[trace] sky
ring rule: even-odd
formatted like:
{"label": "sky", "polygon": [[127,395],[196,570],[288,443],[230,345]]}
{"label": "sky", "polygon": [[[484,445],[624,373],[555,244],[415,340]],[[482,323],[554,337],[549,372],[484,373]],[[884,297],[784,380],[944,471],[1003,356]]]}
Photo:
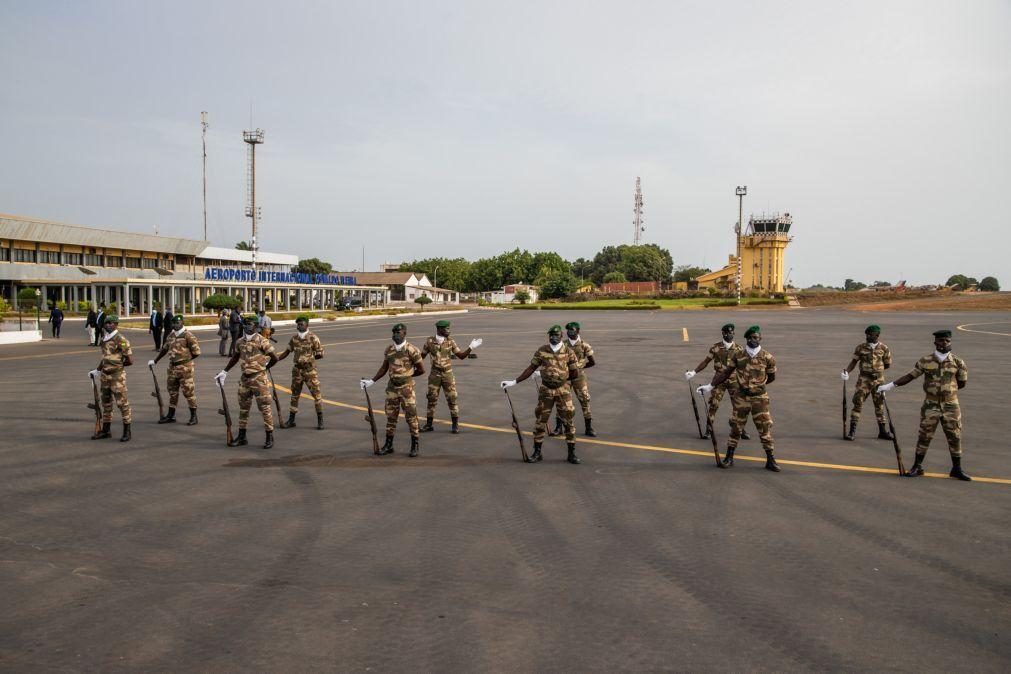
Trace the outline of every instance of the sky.
{"label": "sky", "polygon": [[734,245],[738,185],[747,185],[744,214],[790,212],[795,220],[786,261],[794,285],[841,285],[846,278],[938,284],[954,273],[1011,281],[1006,257],[1011,242],[1011,3],[1003,1],[945,2],[481,2],[70,2],[2,0],[0,6],[0,212],[90,226],[202,238],[201,111],[208,111],[208,238],[229,247],[251,234],[245,207],[245,128],[266,130],[257,154],[257,199],[262,208],[261,250],[323,258],[345,271],[378,264],[434,256],[480,258],[517,247],[589,258],[604,246],[632,242],[634,179],[642,177],[647,241],[670,249],[676,265],[723,266]]}

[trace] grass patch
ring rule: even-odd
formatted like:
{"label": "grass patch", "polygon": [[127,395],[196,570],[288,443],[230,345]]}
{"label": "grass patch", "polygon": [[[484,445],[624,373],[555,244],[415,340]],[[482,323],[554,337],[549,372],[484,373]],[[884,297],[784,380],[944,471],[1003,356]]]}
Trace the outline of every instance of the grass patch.
{"label": "grass patch", "polygon": [[[516,305],[511,308],[521,310],[668,310],[717,308],[737,306],[737,300],[705,297],[693,297],[695,298],[627,299],[606,299],[581,302],[548,302],[529,305]],[[786,304],[786,300],[765,298],[742,298],[742,304],[752,306]]]}

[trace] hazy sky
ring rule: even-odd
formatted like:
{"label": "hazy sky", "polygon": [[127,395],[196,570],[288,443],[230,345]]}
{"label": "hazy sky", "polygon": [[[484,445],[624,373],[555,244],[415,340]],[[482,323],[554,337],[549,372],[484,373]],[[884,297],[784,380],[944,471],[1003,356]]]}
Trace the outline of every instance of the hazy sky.
{"label": "hazy sky", "polygon": [[737,185],[748,185],[744,213],[790,211],[795,237],[786,257],[795,284],[842,283],[844,278],[935,283],[951,274],[994,275],[1011,288],[1011,217],[1011,3],[1007,2],[382,2],[61,2],[0,0],[0,211],[114,229],[199,237],[202,233],[200,110],[209,111],[209,239],[229,246],[250,234],[244,210],[244,128],[265,128],[267,140],[258,153],[258,195],[263,211],[262,249],[324,258],[345,269],[358,268],[364,244],[368,265],[434,255],[482,257],[515,247],[557,251],[568,259],[592,255],[604,245],[631,242],[634,180],[641,175],[645,198],[646,240],[670,248],[676,264],[722,265],[733,246]]}

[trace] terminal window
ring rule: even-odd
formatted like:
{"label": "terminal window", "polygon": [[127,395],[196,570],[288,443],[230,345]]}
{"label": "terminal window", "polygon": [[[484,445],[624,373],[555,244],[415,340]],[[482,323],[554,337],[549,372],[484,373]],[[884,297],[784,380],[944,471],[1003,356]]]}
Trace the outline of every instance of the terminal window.
{"label": "terminal window", "polygon": [[57,251],[39,251],[39,257],[38,261],[41,263],[50,264],[60,264],[60,253]]}
{"label": "terminal window", "polygon": [[0,247],[0,261],[9,262],[10,260],[10,249],[6,247]]}
{"label": "terminal window", "polygon": [[123,256],[105,256],[105,266],[110,267],[123,267]]}
{"label": "terminal window", "polygon": [[126,267],[130,268],[141,269],[141,258],[127,257],[126,260]]}
{"label": "terminal window", "polygon": [[19,248],[14,250],[14,262],[29,262],[33,263],[36,262],[36,251],[32,249],[21,249]]}
{"label": "terminal window", "polygon": [[97,254],[84,254],[84,264],[87,266],[102,266],[102,256]]}
{"label": "terminal window", "polygon": [[83,255],[80,253],[64,253],[64,263],[72,265],[78,265],[82,264]]}

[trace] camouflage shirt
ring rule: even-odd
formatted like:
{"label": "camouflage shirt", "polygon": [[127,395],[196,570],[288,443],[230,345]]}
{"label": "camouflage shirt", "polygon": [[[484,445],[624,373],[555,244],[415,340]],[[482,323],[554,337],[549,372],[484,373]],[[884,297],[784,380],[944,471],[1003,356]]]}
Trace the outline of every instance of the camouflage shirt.
{"label": "camouflage shirt", "polygon": [[539,369],[543,383],[548,388],[555,389],[564,385],[570,379],[570,373],[578,373],[578,364],[575,352],[563,342],[561,347],[556,354],[548,343],[537,350],[530,363]]}
{"label": "camouflage shirt", "polygon": [[892,358],[890,350],[884,343],[879,342],[877,348],[872,348],[865,342],[858,344],[854,352],[853,357],[858,363],[860,375],[878,379],[883,378],[883,373],[886,367],[890,366],[892,362]]}
{"label": "camouflage shirt", "polygon": [[296,334],[291,337],[287,346],[286,350],[292,354],[293,358],[293,366],[302,369],[311,369],[315,367],[315,361],[317,357],[322,358],[324,354],[323,346],[317,336],[311,332],[307,332],[306,338],[302,339]]}
{"label": "camouflage shirt", "polygon": [[576,356],[577,366],[581,377],[582,371],[586,366],[590,357],[594,356],[594,352],[592,346],[584,340],[580,339],[574,346],[566,340],[566,346],[572,350]]}
{"label": "camouflage shirt", "polygon": [[752,394],[760,394],[765,392],[765,387],[768,382],[768,376],[776,374],[776,362],[774,357],[764,348],[752,359],[742,347],[740,353],[730,356],[727,364],[735,370],[738,385]]}
{"label": "camouflage shirt", "polygon": [[422,356],[427,354],[431,356],[432,368],[447,371],[451,370],[452,362],[455,353],[460,350],[455,341],[450,337],[446,337],[440,345],[435,336],[431,336],[426,341],[421,351]]}
{"label": "camouflage shirt", "polygon": [[190,361],[201,353],[198,341],[194,335],[187,329],[178,337],[174,331],[169,333],[168,340],[162,348],[161,353],[163,354],[168,353],[170,365],[180,365]]}
{"label": "camouflage shirt", "polygon": [[268,339],[259,334],[255,334],[248,338],[244,336],[236,343],[236,348],[240,356],[240,364],[243,376],[256,376],[264,373],[270,361],[270,356],[276,354]]}
{"label": "camouflage shirt", "polygon": [[957,394],[959,381],[964,384],[968,381],[968,372],[964,361],[950,352],[943,363],[939,363],[936,357],[932,354],[922,357],[907,375],[914,378],[924,375],[923,389],[926,394],[937,396],[953,396]]}
{"label": "camouflage shirt", "polygon": [[101,342],[102,358],[100,369],[103,374],[109,375],[118,373],[123,371],[124,366],[124,362],[127,357],[132,358],[132,350],[129,341],[122,334],[118,334],[112,338]]}
{"label": "camouflage shirt", "polygon": [[409,343],[405,343],[404,347],[398,352],[394,344],[389,345],[384,353],[384,358],[388,366],[390,381],[393,386],[403,386],[413,381],[413,375],[416,365],[420,365],[423,359],[420,349]]}
{"label": "camouflage shirt", "polygon": [[[743,354],[744,350],[740,345],[734,342],[729,349],[725,346],[723,340],[714,344],[708,351],[708,356],[713,362],[715,374],[718,374],[728,367],[732,356]],[[727,381],[728,384],[736,385],[735,377],[731,376]]]}

